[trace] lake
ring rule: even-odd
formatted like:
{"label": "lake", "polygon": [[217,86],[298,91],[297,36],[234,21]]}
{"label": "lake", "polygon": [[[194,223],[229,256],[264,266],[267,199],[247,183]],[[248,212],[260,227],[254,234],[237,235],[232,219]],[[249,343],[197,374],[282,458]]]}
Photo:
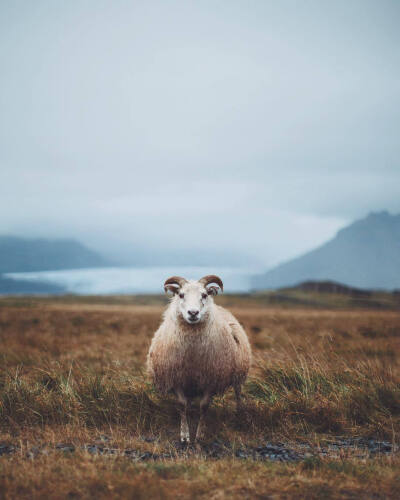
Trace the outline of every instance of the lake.
{"label": "lake", "polygon": [[5,275],[16,280],[43,281],[59,285],[65,288],[66,293],[81,294],[134,294],[147,293],[152,294],[163,293],[163,282],[172,275],[179,275],[189,279],[197,279],[208,274],[218,274],[224,282],[224,291],[229,293],[238,292],[246,292],[250,290],[250,276],[260,271],[256,269],[226,268],[196,267],[170,267],[115,267],[33,272],[15,273],[9,273]]}

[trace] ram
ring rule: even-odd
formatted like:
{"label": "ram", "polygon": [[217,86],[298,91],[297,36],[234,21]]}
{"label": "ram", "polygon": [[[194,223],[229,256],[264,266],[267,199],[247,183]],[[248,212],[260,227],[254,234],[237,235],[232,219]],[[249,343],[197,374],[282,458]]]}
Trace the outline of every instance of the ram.
{"label": "ram", "polygon": [[247,376],[251,361],[251,350],[247,335],[237,320],[230,312],[214,303],[213,297],[219,290],[223,291],[223,284],[219,276],[209,275],[197,281],[190,280],[177,276],[167,279],[164,284],[165,291],[174,293],[171,301],[164,314],[163,321],[153,337],[147,359],[147,369],[156,387],[162,394],[173,393],[177,398],[181,420],[181,441],[186,443],[190,441],[187,413],[187,407],[193,398],[200,397],[200,416],[195,437],[196,442],[204,439],[206,427],[205,416],[213,396],[222,394],[232,386],[235,392],[238,410],[241,408],[241,387]]}

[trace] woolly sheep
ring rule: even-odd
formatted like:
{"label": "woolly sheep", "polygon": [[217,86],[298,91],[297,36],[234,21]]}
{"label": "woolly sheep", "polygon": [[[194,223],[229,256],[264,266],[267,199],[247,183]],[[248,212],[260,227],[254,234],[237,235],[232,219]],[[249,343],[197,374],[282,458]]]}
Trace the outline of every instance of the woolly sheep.
{"label": "woolly sheep", "polygon": [[251,351],[247,335],[237,320],[230,312],[214,303],[213,296],[218,293],[218,286],[223,292],[223,284],[219,276],[209,275],[197,281],[187,280],[177,275],[165,280],[164,289],[173,293],[171,301],[164,314],[162,323],[154,335],[147,358],[147,369],[156,387],[162,394],[173,393],[177,397],[181,421],[181,441],[187,444],[190,440],[187,418],[187,406],[193,398],[200,397],[200,417],[195,438],[196,442],[203,440],[205,433],[205,416],[214,395],[222,394],[230,387],[234,387],[238,411],[241,407],[241,387],[247,376],[251,361]]}

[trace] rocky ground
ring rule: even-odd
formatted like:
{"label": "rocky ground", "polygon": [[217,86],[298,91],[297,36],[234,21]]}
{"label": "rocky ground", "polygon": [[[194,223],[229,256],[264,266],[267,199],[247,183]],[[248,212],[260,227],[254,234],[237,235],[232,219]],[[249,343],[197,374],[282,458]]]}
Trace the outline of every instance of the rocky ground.
{"label": "rocky ground", "polygon": [[[387,441],[381,441],[373,439],[357,438],[344,438],[340,436],[314,447],[308,444],[290,444],[279,442],[264,442],[257,446],[246,446],[234,447],[231,443],[218,440],[199,446],[187,446],[177,442],[172,444],[169,452],[158,453],[132,448],[122,449],[113,446],[111,440],[108,436],[102,435],[94,442],[85,444],[78,447],[71,443],[59,443],[54,447],[46,445],[34,446],[23,452],[27,458],[33,459],[41,455],[48,455],[53,452],[72,453],[78,450],[85,451],[91,455],[114,456],[121,456],[135,461],[162,460],[175,459],[179,457],[191,457],[195,455],[207,459],[218,459],[232,457],[247,460],[266,460],[284,462],[291,462],[302,461],[314,458],[339,458],[345,456],[364,458],[397,454],[399,453],[399,447]],[[21,454],[21,447],[17,444],[1,443],[0,448],[0,457],[6,457],[15,454]],[[142,441],[149,443],[155,442],[156,438],[146,437]]]}

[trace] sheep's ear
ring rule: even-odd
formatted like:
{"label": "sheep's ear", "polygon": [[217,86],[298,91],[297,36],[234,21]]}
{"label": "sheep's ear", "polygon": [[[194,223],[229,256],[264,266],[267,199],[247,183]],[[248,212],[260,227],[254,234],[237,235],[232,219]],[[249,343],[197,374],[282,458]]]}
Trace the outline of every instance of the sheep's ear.
{"label": "sheep's ear", "polygon": [[178,293],[180,288],[178,285],[174,284],[168,284],[164,286],[165,293],[171,292],[172,294],[176,294]]}
{"label": "sheep's ear", "polygon": [[207,288],[207,292],[209,296],[210,295],[216,296],[218,293],[220,289],[219,287],[215,286],[210,286]]}

